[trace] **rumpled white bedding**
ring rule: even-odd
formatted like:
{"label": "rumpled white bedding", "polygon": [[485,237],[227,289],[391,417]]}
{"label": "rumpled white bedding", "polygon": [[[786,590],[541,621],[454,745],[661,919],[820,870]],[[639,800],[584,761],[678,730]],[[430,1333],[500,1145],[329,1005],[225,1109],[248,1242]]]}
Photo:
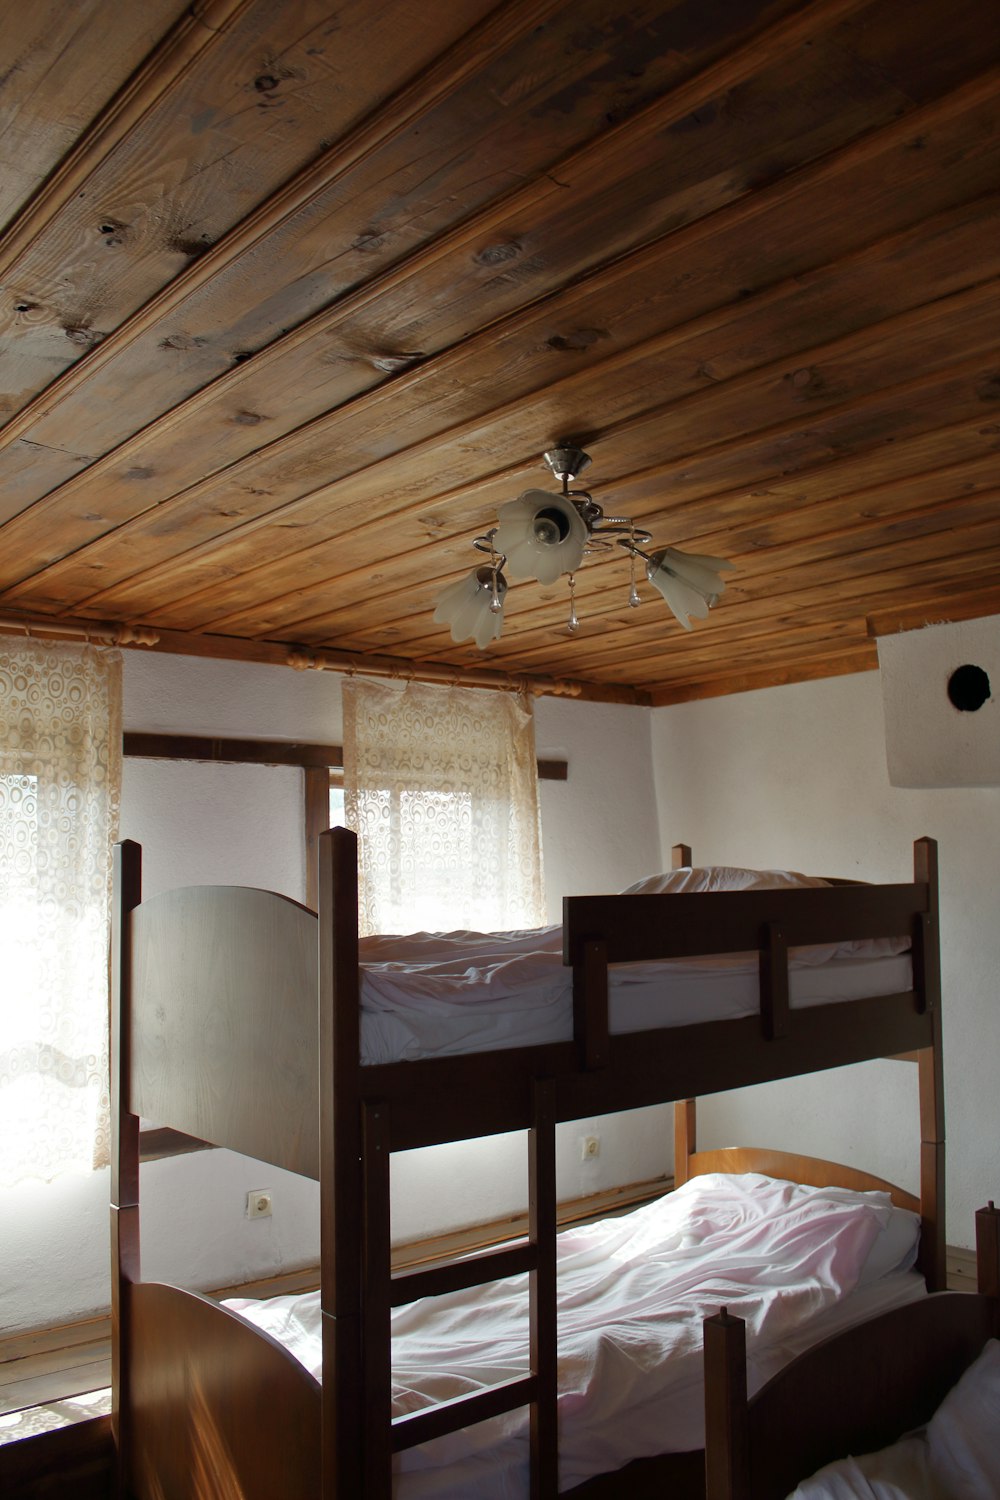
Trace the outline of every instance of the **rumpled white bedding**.
{"label": "rumpled white bedding", "polygon": [[[562,928],[554,926],[535,930],[483,934],[464,931],[369,937],[361,940],[361,1053],[364,1064],[568,1040],[572,1035],[572,971],[562,963]],[[759,1009],[758,961],[756,953],[613,966],[609,981],[609,1024],[613,1034],[751,1015]],[[908,940],[903,939],[864,944],[850,943],[795,950],[790,962],[790,1004],[806,1006],[904,991],[912,987]]]}
{"label": "rumpled white bedding", "polygon": [[[562,1488],[622,1465],[633,1457],[702,1446],[702,1319],[725,1305],[748,1321],[749,1382],[753,1390],[800,1350],[844,1324],[922,1294],[924,1282],[910,1270],[916,1250],[917,1217],[892,1207],[885,1194],[819,1190],[758,1176],[707,1174],[633,1214],[566,1231],[558,1237],[560,1356],[559,1405]],[[526,1278],[522,1276],[396,1309],[393,1315],[393,1389],[397,1414],[527,1373]],[[522,1409],[399,1455],[397,1494],[405,1500],[434,1496],[436,1500],[521,1500],[528,1495],[527,1411]],[[312,1295],[253,1303],[237,1299],[226,1303],[280,1340],[318,1377],[321,1366],[319,1298]],[[874,1280],[889,1264],[896,1273]]]}
{"label": "rumpled white bedding", "polygon": [[940,1406],[926,1428],[877,1453],[842,1460],[827,1466],[797,1488],[789,1500],[996,1500],[1000,1493],[1000,1343],[992,1339]]}

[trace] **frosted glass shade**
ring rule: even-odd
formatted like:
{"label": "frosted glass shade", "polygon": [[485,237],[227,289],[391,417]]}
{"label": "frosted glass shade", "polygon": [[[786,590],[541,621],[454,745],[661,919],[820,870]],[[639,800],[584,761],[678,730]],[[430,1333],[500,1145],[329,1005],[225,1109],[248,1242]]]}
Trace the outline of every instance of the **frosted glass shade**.
{"label": "frosted glass shade", "polygon": [[649,555],[646,568],[647,578],[659,591],[679,623],[687,630],[693,629],[689,617],[705,618],[724,590],[725,584],[720,575],[722,570],[731,570],[734,565],[723,559],[707,555],[689,554],[669,547]]}
{"label": "frosted glass shade", "polygon": [[495,544],[496,550],[505,556],[508,569],[513,579],[532,578],[544,584],[553,583],[561,574],[574,572],[582,562],[589,533],[587,526],[573,502],[565,497],[538,490],[530,490],[499,508]]}
{"label": "frosted glass shade", "polygon": [[503,604],[507,583],[502,574],[497,574],[497,595],[500,607],[494,611],[493,568],[484,566],[472,571],[444,589],[438,598],[434,616],[435,623],[450,625],[452,639],[458,643],[472,638],[481,650],[485,650],[490,642],[500,637],[503,621]]}

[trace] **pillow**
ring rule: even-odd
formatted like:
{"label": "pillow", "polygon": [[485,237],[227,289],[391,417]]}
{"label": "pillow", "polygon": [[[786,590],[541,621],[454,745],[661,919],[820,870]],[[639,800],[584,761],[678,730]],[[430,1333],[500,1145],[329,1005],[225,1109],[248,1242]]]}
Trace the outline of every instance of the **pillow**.
{"label": "pillow", "polygon": [[685,868],[648,876],[625,889],[621,894],[665,894],[683,892],[728,891],[759,889],[777,889],[803,887],[825,887],[829,883],[824,879],[781,870],[760,871],[726,866],[710,866],[702,868]]}
{"label": "pillow", "polygon": [[879,1230],[869,1251],[859,1277],[858,1288],[865,1287],[890,1274],[908,1271],[916,1264],[920,1231],[920,1218],[917,1213],[894,1205],[889,1194],[879,1190],[859,1191],[831,1186],[822,1190],[825,1196],[853,1204],[868,1201],[889,1211],[886,1220]]}
{"label": "pillow", "polygon": [[[710,866],[702,868],[685,868],[648,876],[623,890],[621,895],[685,893],[830,887],[826,879],[783,870],[756,870],[724,866]],[[846,940],[836,943],[794,948],[792,953],[796,962],[812,966],[834,959],[853,958],[869,959],[899,955],[909,950],[912,944],[909,936]]]}

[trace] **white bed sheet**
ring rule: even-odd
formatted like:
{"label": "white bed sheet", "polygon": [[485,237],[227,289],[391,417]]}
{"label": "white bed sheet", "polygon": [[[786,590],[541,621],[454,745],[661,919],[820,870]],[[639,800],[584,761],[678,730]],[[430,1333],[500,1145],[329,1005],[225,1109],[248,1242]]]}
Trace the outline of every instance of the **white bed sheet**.
{"label": "white bed sheet", "polygon": [[[707,1174],[632,1214],[567,1231],[559,1236],[561,1486],[566,1489],[595,1473],[613,1470],[637,1456],[702,1446],[702,1320],[724,1305],[747,1320],[749,1381],[752,1391],[806,1346],[848,1324],[924,1294],[923,1280],[909,1269],[916,1250],[917,1217],[892,1207],[885,1194],[812,1189],[759,1176]],[[527,1372],[526,1278],[522,1276],[404,1307],[392,1314],[394,1411],[411,1411],[460,1393],[475,1391]],[[401,1500],[523,1500],[527,1495],[527,1411],[522,1409],[402,1454],[396,1491]],[[283,1342],[318,1377],[321,1366],[318,1295],[226,1303]],[[873,1282],[887,1259],[897,1270]]]}
{"label": "white bed sheet", "polygon": [[[457,933],[368,938],[361,941],[361,1061],[371,1064],[569,1040],[572,1036],[572,973],[562,962],[562,932],[559,926],[527,932],[493,934]],[[758,961],[756,953],[612,966],[609,982],[609,1026],[614,1034],[754,1015],[759,1007]],[[908,991],[913,981],[909,954],[873,946],[870,955],[831,956],[833,949],[805,950],[790,961],[790,1005],[796,1008]]]}

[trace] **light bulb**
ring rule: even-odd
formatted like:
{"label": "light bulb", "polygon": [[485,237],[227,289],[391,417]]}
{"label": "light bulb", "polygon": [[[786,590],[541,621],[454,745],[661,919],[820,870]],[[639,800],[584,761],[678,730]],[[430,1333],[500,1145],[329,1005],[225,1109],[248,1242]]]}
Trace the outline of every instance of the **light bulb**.
{"label": "light bulb", "polygon": [[533,578],[544,584],[552,584],[561,574],[572,572],[582,561],[589,534],[588,528],[575,504],[570,498],[538,490],[530,490],[499,508],[495,539],[496,550],[506,556],[506,563],[512,578]]}

